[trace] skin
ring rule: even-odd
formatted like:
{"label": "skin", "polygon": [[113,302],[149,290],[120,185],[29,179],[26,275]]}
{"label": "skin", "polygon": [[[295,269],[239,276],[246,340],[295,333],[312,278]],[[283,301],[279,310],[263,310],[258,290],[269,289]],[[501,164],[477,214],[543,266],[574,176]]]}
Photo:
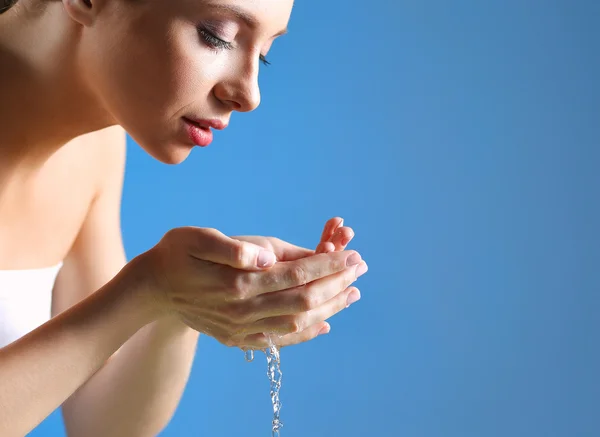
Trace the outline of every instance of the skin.
{"label": "skin", "polygon": [[[293,4],[291,0],[111,0],[47,0],[40,9],[40,0],[21,0],[15,8],[0,16],[0,68],[2,103],[0,107],[0,270],[43,268],[64,261],[53,291],[52,320],[0,352],[0,373],[3,381],[24,379],[32,387],[31,400],[24,391],[0,393],[4,405],[14,401],[14,415],[7,410],[1,435],[23,435],[61,403],[69,436],[122,435],[155,435],[170,421],[189,375],[199,332],[210,335],[229,347],[260,348],[266,345],[265,331],[277,333],[280,347],[304,342],[330,330],[327,320],[361,295],[351,284],[367,269],[365,261],[347,267],[347,260],[357,252],[344,250],[355,233],[335,218],[327,223],[316,251],[301,248],[272,237],[228,237],[213,229],[183,228],[170,231],[153,248],[127,263],[123,248],[119,217],[125,158],[125,130],[149,154],[167,165],[183,162],[195,146],[186,134],[183,118],[218,119],[227,125],[233,113],[253,111],[260,103],[258,76],[262,61],[277,37],[287,28]],[[105,345],[101,355],[72,355],[84,345],[60,340],[61,322]],[[135,296],[121,304],[139,313],[139,324],[114,331],[120,312],[101,310],[125,294]],[[261,247],[276,256],[275,265],[256,265]],[[256,25],[250,26],[227,7],[234,7],[253,17]],[[40,375],[40,384],[52,381],[56,386],[33,386],[26,373]],[[216,47],[206,30],[232,45],[228,48]],[[44,370],[28,371],[41,361],[49,364]],[[19,357],[13,373],[5,364]],[[69,319],[88,321],[89,325],[77,325]],[[41,342],[55,339],[46,349],[40,347]],[[110,334],[113,341],[99,341]]]}

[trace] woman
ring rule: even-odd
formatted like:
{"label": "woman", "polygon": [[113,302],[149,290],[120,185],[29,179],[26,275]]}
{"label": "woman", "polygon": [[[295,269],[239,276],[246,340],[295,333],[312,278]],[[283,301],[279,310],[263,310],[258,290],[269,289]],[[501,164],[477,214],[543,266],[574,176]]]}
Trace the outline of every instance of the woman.
{"label": "woman", "polygon": [[[285,32],[294,1],[288,0],[0,0],[0,251],[0,436],[24,436],[60,405],[69,437],[155,436],[167,425],[180,399],[192,365],[198,333],[204,333],[229,346],[258,349],[267,346],[266,333],[276,333],[276,343],[285,346],[309,340],[330,330],[326,320],[361,297],[357,289],[350,286],[368,268],[357,252],[343,250],[354,234],[337,219],[328,221],[316,251],[300,248],[271,237],[227,237],[215,229],[181,228],[170,231],[150,250],[126,263],[121,237],[119,216],[125,157],[125,130],[149,154],[167,165],[183,162],[195,145],[206,146],[212,141],[211,129],[225,129],[233,112],[250,112],[259,105],[258,70],[274,40]],[[260,177],[253,184],[260,190]]]}

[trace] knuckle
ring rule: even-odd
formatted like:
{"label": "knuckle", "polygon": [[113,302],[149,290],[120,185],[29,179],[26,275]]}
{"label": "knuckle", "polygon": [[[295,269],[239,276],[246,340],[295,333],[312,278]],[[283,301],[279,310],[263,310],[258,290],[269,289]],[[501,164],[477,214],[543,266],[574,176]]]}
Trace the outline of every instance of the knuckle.
{"label": "knuckle", "polygon": [[174,241],[178,240],[179,236],[181,232],[180,228],[175,228],[168,230],[163,236],[162,241],[168,244]]}
{"label": "knuckle", "polygon": [[339,253],[334,253],[330,260],[329,267],[331,272],[338,272],[343,270],[346,268],[346,264],[345,257],[341,257]]}
{"label": "knuckle", "polygon": [[201,228],[187,227],[188,231],[191,232],[189,239],[196,245],[200,248],[211,248],[216,240],[219,233],[218,229],[212,228]]}
{"label": "knuckle", "polygon": [[230,277],[230,282],[229,287],[231,295],[234,300],[244,300],[248,296],[249,290],[249,279],[247,275],[243,273],[233,273]]}
{"label": "knuckle", "polygon": [[304,285],[307,283],[308,275],[305,267],[299,264],[295,264],[289,269],[288,273],[290,282],[297,285]]}
{"label": "knuckle", "polygon": [[302,325],[301,318],[297,316],[293,317],[290,317],[286,323],[285,324],[285,328],[287,332],[292,333],[296,333],[301,331],[302,329]]}
{"label": "knuckle", "polygon": [[308,311],[318,306],[318,296],[314,292],[310,292],[308,289],[307,292],[300,291],[298,295],[298,307],[300,311]]}
{"label": "knuckle", "polygon": [[215,228],[211,227],[207,227],[203,228],[201,228],[200,227],[199,232],[206,235],[212,236],[216,235],[219,231]]}
{"label": "knuckle", "polygon": [[244,249],[245,246],[243,242],[235,240],[234,239],[231,245],[230,244],[229,253],[230,259],[238,264],[239,264],[243,263],[245,250]]}
{"label": "knuckle", "polygon": [[252,279],[249,273],[241,273],[237,275],[236,282],[235,284],[238,295],[243,299],[247,299],[251,293]]}

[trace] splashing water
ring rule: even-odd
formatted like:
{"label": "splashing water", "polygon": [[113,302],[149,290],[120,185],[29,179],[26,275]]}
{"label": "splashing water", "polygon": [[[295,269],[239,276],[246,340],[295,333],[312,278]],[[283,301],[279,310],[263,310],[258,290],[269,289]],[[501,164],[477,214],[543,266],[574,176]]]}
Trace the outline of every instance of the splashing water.
{"label": "splashing water", "polygon": [[[279,394],[281,386],[282,373],[280,369],[280,354],[278,346],[274,344],[270,335],[268,335],[269,347],[264,350],[267,360],[268,369],[267,370],[267,374],[270,384],[270,393],[274,414],[272,424],[272,437],[280,437],[280,429],[284,426],[280,419],[281,403],[279,398]],[[246,362],[252,362],[254,358],[254,352],[252,349],[244,351]]]}
{"label": "splashing water", "polygon": [[279,429],[284,426],[280,419],[281,404],[279,396],[279,393],[281,386],[282,373],[280,369],[280,354],[279,349],[273,342],[269,335],[269,348],[265,349],[265,353],[267,358],[268,369],[267,373],[270,383],[270,392],[274,414],[272,424],[272,437],[279,437],[280,434]]}

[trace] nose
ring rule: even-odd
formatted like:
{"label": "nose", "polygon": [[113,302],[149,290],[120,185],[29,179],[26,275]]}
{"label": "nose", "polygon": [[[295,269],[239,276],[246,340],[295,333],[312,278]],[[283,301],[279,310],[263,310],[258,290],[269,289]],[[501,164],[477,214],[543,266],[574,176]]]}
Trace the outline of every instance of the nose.
{"label": "nose", "polygon": [[214,96],[235,111],[242,112],[249,112],[255,110],[260,104],[261,98],[258,80],[258,62],[253,62],[251,68],[250,66],[243,71],[217,83],[214,88]]}

